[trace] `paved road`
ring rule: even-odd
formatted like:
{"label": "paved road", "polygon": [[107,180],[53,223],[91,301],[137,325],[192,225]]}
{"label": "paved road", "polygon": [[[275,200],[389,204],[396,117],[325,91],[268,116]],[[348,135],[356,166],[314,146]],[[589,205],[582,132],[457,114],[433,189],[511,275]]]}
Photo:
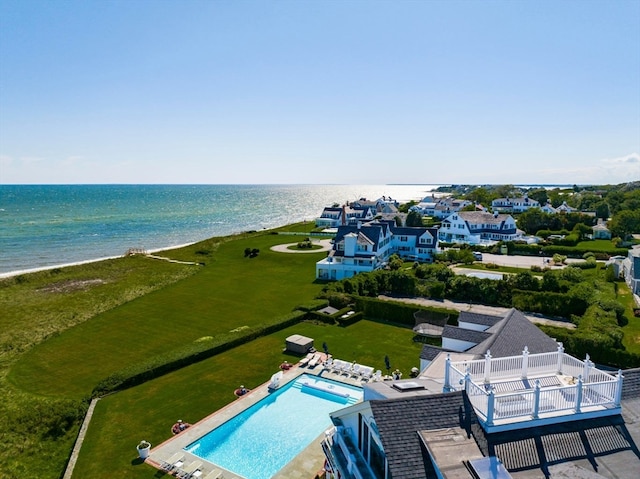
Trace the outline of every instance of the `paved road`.
{"label": "paved road", "polygon": [[[424,298],[404,298],[380,295],[380,299],[404,302],[425,306],[452,309],[459,311],[466,311],[480,314],[497,315],[503,315],[511,308],[507,308],[459,302],[448,300],[436,300]],[[574,330],[576,326],[572,323],[530,314],[524,314],[532,323],[561,327]]]}

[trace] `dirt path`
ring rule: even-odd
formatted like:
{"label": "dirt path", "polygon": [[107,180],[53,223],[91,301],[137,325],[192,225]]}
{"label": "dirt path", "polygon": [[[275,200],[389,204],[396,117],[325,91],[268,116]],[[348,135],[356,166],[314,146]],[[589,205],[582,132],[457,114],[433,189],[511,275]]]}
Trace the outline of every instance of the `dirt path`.
{"label": "dirt path", "polygon": [[[424,298],[408,298],[380,295],[378,299],[397,301],[415,304],[425,306],[452,309],[459,311],[466,311],[480,314],[497,315],[504,315],[510,308],[483,305],[458,302],[445,299],[443,300],[435,300]],[[566,328],[569,329],[575,329],[576,326],[572,323],[530,314],[524,314],[532,323]]]}

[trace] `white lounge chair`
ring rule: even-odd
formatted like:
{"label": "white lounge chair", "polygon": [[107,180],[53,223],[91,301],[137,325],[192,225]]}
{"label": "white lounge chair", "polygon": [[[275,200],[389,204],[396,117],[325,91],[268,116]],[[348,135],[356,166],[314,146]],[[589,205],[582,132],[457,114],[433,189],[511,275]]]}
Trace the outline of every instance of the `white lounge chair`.
{"label": "white lounge chair", "polygon": [[349,372],[350,375],[355,377],[359,377],[361,374],[361,368],[364,367],[357,363],[354,363],[350,369]]}
{"label": "white lounge chair", "polygon": [[308,364],[312,359],[315,355],[314,353],[308,353],[306,357],[304,358],[299,362],[300,366],[304,366]]}
{"label": "white lounge chair", "polygon": [[333,358],[329,357],[325,363],[324,364],[324,368],[330,370],[333,368]]}
{"label": "white lounge chair", "polygon": [[219,469],[215,469],[205,476],[203,479],[222,479],[223,475],[223,472]]}
{"label": "white lounge chair", "polygon": [[175,454],[168,459],[161,462],[162,469],[168,472],[173,470],[173,469],[183,465],[184,454],[180,452],[176,452]]}
{"label": "white lounge chair", "polygon": [[333,366],[333,372],[340,374],[343,372],[345,365],[345,361],[337,359],[334,359]]}
{"label": "white lounge chair", "polygon": [[373,367],[367,366],[361,366],[360,370],[360,374],[361,378],[365,381],[368,381],[372,376],[374,370]]}
{"label": "white lounge chair", "polygon": [[380,381],[382,378],[382,374],[381,370],[376,370],[372,378],[373,381]]}
{"label": "white lounge chair", "polygon": [[192,478],[195,472],[201,469],[202,465],[202,461],[197,460],[192,462],[185,467],[179,470],[177,475],[182,479],[188,479]]}
{"label": "white lounge chair", "polygon": [[308,366],[308,367],[312,368],[316,366],[320,360],[321,358],[321,354],[317,353],[319,354],[315,354],[313,358],[309,361]]}

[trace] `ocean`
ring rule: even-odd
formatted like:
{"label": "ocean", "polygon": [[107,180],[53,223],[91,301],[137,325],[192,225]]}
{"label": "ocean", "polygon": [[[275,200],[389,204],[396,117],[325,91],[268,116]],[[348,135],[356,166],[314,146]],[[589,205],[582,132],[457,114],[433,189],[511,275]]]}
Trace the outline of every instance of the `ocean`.
{"label": "ocean", "polygon": [[188,244],[216,236],[224,236],[250,230],[267,229],[305,220],[312,221],[321,214],[324,207],[364,198],[373,200],[385,195],[401,202],[420,199],[438,185],[0,185],[0,276],[87,261],[121,256],[130,248],[156,250]]}

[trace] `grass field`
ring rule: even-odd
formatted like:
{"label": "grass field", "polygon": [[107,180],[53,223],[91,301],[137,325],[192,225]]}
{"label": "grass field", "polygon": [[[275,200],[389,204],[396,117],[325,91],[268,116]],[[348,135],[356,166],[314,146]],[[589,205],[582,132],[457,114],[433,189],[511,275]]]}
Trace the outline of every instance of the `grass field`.
{"label": "grass field", "polygon": [[[264,231],[208,240],[188,247],[159,253],[164,256],[201,265],[184,265],[141,257],[131,257],[36,273],[0,280],[0,393],[0,477],[60,478],[87,405],[87,397],[99,380],[131,364],[204,337],[227,337],[236,327],[250,328],[286,315],[298,305],[314,299],[323,285],[314,281],[315,262],[327,253],[297,254],[271,252],[271,245],[299,242],[300,236]],[[100,399],[73,478],[128,477],[159,477],[155,470],[136,461],[135,445],[144,438],[156,445],[171,435],[169,429],[178,416],[192,423],[234,400],[233,391],[241,383],[251,388],[267,381],[285,357],[282,351],[285,337],[296,332],[314,338],[318,346],[325,341],[336,358],[357,361],[383,370],[384,355],[391,357],[392,367],[407,371],[418,363],[420,344],[412,342],[413,332],[407,328],[364,320],[345,328],[306,322],[267,336],[136,387]],[[623,339],[629,350],[640,350],[640,322],[631,315]],[[616,297],[631,311],[632,301],[625,284],[619,286]],[[313,224],[298,224],[279,229],[294,233],[309,233]],[[255,258],[245,258],[245,248],[260,250]]]}
{"label": "grass field", "polygon": [[[198,273],[177,283],[101,314],[34,348],[22,357],[9,374],[9,379],[20,389],[42,395],[59,395],[81,397],[88,394],[101,379],[133,362],[161,353],[184,342],[190,342],[206,336],[214,337],[240,327],[253,327],[267,320],[290,312],[302,301],[314,298],[320,291],[322,285],[314,283],[315,265],[321,254],[286,254],[270,251],[270,245],[291,242],[291,237],[278,235],[265,235],[222,243],[208,259],[208,264]],[[243,254],[246,247],[260,249],[259,256],[247,259]]]}
{"label": "grass field", "polygon": [[73,478],[105,478],[119,477],[151,479],[158,476],[156,470],[136,460],[135,445],[143,438],[156,445],[171,437],[170,426],[179,418],[189,422],[196,422],[236,399],[232,392],[241,384],[253,388],[268,381],[284,358],[292,362],[298,358],[282,354],[284,339],[291,334],[301,334],[314,338],[316,346],[326,342],[335,357],[353,360],[384,370],[384,355],[388,353],[393,367],[408,372],[411,367],[419,365],[420,344],[414,343],[411,329],[363,320],[345,328],[306,322],[251,342],[238,348],[136,387],[105,398],[99,401]]}

